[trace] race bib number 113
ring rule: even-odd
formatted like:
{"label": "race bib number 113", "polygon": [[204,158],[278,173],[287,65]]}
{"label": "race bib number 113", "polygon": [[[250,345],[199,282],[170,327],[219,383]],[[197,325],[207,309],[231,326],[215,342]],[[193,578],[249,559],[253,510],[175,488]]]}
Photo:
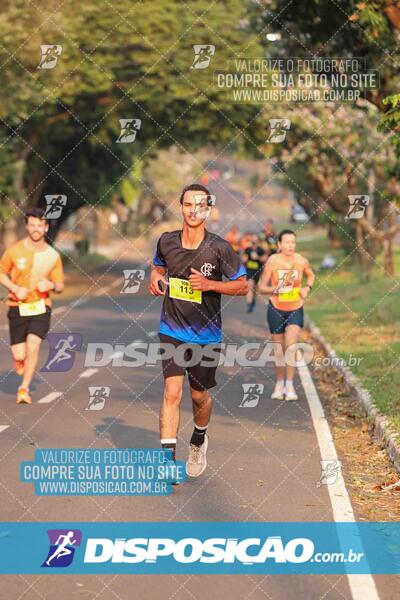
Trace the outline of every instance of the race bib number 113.
{"label": "race bib number 113", "polygon": [[193,290],[188,280],[177,278],[169,277],[169,296],[172,298],[199,303],[201,304],[202,300],[202,290]]}

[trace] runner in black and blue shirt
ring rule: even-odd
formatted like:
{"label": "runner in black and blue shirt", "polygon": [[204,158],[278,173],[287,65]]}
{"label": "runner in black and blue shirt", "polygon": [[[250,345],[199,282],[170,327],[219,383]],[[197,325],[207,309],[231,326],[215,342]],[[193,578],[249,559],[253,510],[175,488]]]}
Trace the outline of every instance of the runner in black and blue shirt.
{"label": "runner in black and blue shirt", "polygon": [[[237,296],[247,294],[246,271],[238,256],[227,241],[205,229],[205,220],[209,215],[213,201],[209,191],[202,185],[194,184],[184,189],[180,198],[183,220],[182,230],[164,233],[159,239],[153,261],[149,290],[154,296],[164,295],[160,324],[160,342],[172,344],[174,348],[186,343],[188,353],[198,352],[199,347],[210,350],[209,345],[218,345],[222,338],[221,311],[221,294]],[[160,418],[160,433],[162,446],[171,448],[174,455],[179,422],[179,405],[181,400],[185,371],[188,372],[192,401],[195,428],[190,442],[190,450],[186,468],[188,475],[197,477],[204,471],[206,464],[207,437],[206,432],[210,417],[212,404],[208,389],[216,385],[215,377],[216,365],[209,366],[198,363],[187,367],[177,364],[173,357],[163,359],[164,395]]]}

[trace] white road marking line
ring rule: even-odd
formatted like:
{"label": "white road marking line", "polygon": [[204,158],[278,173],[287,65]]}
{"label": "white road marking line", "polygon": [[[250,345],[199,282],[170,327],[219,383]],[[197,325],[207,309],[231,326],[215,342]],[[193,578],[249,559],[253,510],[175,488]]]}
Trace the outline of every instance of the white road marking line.
{"label": "white road marking line", "polygon": [[57,392],[52,392],[47,395],[39,400],[38,403],[49,403],[55,400],[61,396],[62,396],[62,392],[59,392],[55,391]]}
{"label": "white road marking line", "polygon": [[61,305],[63,306],[59,306],[53,310],[53,314],[59,314],[65,312],[67,310],[67,306],[65,305]]}
{"label": "white road marking line", "polygon": [[[98,296],[108,293],[109,290],[115,287],[124,285],[122,280],[116,280],[111,284],[107,286],[96,291],[93,295]],[[72,302],[69,307],[72,308],[83,304],[89,301],[91,297],[87,298],[83,298],[79,297],[79,298],[73,301]],[[54,309],[53,310],[53,314],[59,314],[66,311],[68,307],[67,305],[61,305]],[[7,326],[0,326],[0,330],[7,329]]]}
{"label": "white road marking line", "polygon": [[[112,287],[116,287],[115,282],[112,283],[114,284],[110,284],[102,288],[101,288],[94,293],[95,296],[100,296],[104,294],[107,294]],[[118,283],[119,285],[119,280]]]}
{"label": "white road marking line", "polygon": [[80,373],[79,378],[87,378],[93,375],[98,372],[99,369],[97,368],[90,368]]}
{"label": "white road marking line", "polygon": [[0,425],[0,433],[7,429],[8,427],[9,429],[9,425]]}
{"label": "white road marking line", "polygon": [[[307,366],[302,366],[298,368],[301,381],[308,403],[321,454],[322,460],[338,460],[338,457],[328,422],[325,416],[323,408],[309,370]],[[333,511],[333,517],[336,522],[356,522],[349,495],[342,475],[339,471],[336,482],[332,485],[327,485]],[[347,576],[353,600],[379,600],[378,592],[372,575],[368,574],[348,574]]]}
{"label": "white road marking line", "polygon": [[124,281],[119,279],[115,280],[110,286],[112,288],[118,287],[119,285],[122,289]]}

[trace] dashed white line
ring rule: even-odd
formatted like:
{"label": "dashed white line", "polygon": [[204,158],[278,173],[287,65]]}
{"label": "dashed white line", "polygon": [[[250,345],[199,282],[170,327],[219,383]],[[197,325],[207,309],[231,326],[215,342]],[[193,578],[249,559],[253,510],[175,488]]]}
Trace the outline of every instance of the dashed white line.
{"label": "dashed white line", "polygon": [[112,288],[118,287],[118,286],[122,287],[124,282],[122,281],[124,280],[117,279],[117,280],[113,282],[110,286]]}
{"label": "dashed white line", "polygon": [[96,373],[97,373],[99,369],[97,368],[90,368],[80,373],[79,378],[86,378],[90,377]]}
{"label": "dashed white line", "polygon": [[56,392],[52,392],[47,395],[39,400],[38,403],[49,403],[55,400],[61,396],[62,396],[62,392],[60,392],[54,391]]}

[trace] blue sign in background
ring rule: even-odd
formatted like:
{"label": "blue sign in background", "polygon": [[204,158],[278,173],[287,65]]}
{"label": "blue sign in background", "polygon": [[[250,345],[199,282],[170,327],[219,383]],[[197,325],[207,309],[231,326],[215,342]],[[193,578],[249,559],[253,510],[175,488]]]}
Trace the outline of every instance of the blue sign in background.
{"label": "blue sign in background", "polygon": [[[73,522],[41,523],[3,522],[0,531],[0,573],[5,574],[102,574],[106,573],[115,574],[211,574],[319,574],[354,573],[395,574],[400,573],[400,523],[319,523],[213,522],[178,523],[148,522]],[[284,547],[293,538],[307,538],[313,541],[315,552],[326,553],[342,552],[347,556],[348,550],[365,553],[360,562],[321,563],[310,560],[304,563],[276,562],[271,557],[262,563],[247,564],[239,561],[208,564],[199,561],[180,563],[171,555],[159,557],[155,562],[142,562],[132,563],[120,562],[84,563],[85,550],[88,538],[124,539],[139,538],[169,538],[176,541],[187,537],[202,541],[211,538],[222,538],[242,540],[249,538],[261,539],[260,549],[266,538],[280,535]],[[51,557],[57,550],[57,539],[59,535],[69,535],[71,540],[78,540],[72,552],[60,559]],[[258,554],[258,549],[248,547],[248,554],[254,556]],[[56,564],[65,564],[58,568]]]}

